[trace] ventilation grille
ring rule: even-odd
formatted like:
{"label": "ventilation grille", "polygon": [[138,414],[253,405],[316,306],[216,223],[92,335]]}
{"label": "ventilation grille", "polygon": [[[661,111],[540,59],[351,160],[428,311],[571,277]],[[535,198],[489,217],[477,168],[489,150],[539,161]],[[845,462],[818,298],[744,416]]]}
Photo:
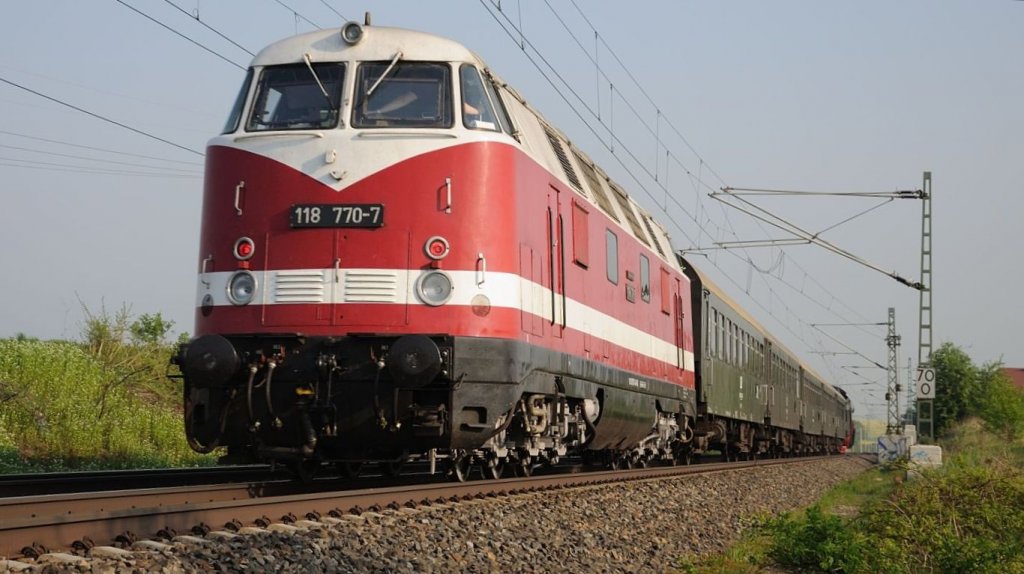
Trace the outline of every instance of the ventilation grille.
{"label": "ventilation grille", "polygon": [[665,254],[661,245],[658,234],[656,234],[650,222],[650,218],[643,214],[641,214],[642,219],[645,226],[648,231],[655,246],[659,254],[663,257],[665,257]]}
{"label": "ventilation grille", "polygon": [[324,271],[278,271],[274,277],[274,303],[324,303]]}
{"label": "ventilation grille", "polygon": [[582,185],[574,169],[571,164],[559,138],[549,129],[545,128],[545,132],[569,182],[575,189],[581,192],[583,191]]}
{"label": "ventilation grille", "polygon": [[624,191],[615,184],[611,184],[614,195],[634,235],[649,247],[650,244],[644,232],[636,218],[629,200]]}
{"label": "ventilation grille", "polygon": [[618,222],[619,218],[615,213],[609,200],[601,185],[596,172],[593,166],[574,151],[574,154],[581,168],[595,198],[599,206],[609,217]]}
{"label": "ventilation grille", "polygon": [[344,276],[344,302],[377,302],[384,303],[397,302],[398,294],[398,280],[397,273],[393,271],[355,270],[346,270]]}

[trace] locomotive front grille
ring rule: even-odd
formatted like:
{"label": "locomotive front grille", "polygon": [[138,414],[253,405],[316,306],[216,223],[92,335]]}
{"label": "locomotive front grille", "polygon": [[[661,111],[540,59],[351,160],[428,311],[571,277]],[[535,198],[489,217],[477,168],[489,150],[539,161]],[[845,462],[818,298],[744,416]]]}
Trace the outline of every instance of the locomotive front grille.
{"label": "locomotive front grille", "polygon": [[325,290],[324,271],[278,271],[274,276],[273,298],[275,303],[323,303]]}
{"label": "locomotive front grille", "polygon": [[367,270],[346,270],[344,274],[344,288],[343,292],[344,302],[349,303],[371,302],[376,303],[393,303],[398,301],[398,274],[393,271]]}

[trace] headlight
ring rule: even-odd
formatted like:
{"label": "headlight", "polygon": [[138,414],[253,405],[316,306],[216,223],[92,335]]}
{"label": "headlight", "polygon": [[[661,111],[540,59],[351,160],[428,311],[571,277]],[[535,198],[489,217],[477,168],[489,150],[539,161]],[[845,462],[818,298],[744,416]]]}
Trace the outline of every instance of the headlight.
{"label": "headlight", "polygon": [[416,286],[417,293],[422,301],[428,305],[437,306],[444,304],[450,299],[453,289],[453,284],[451,278],[445,273],[441,271],[431,271],[421,276],[418,280]]}
{"label": "headlight", "polygon": [[227,293],[228,299],[235,305],[245,305],[249,303],[253,300],[257,284],[254,276],[249,271],[237,271],[231,278],[228,284]]}
{"label": "headlight", "polygon": [[363,29],[357,22],[348,22],[341,28],[341,35],[345,42],[353,45],[359,42],[363,36]]}

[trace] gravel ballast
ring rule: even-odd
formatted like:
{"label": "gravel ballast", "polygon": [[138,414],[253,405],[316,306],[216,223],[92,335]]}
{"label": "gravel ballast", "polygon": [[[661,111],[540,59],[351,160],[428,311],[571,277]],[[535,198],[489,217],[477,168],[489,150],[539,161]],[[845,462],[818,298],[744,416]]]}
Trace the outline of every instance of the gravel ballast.
{"label": "gravel ballast", "polygon": [[300,523],[299,528],[274,525],[268,530],[245,529],[246,534],[183,538],[165,546],[155,545],[128,553],[95,552],[87,559],[70,560],[42,557],[29,572],[378,572],[383,573],[444,572],[663,572],[677,563],[680,557],[721,552],[740,535],[745,519],[757,514],[773,514],[810,504],[830,488],[864,471],[870,464],[860,458],[849,456],[803,462],[794,466],[770,466],[700,475],[570,489],[348,517],[323,523]]}

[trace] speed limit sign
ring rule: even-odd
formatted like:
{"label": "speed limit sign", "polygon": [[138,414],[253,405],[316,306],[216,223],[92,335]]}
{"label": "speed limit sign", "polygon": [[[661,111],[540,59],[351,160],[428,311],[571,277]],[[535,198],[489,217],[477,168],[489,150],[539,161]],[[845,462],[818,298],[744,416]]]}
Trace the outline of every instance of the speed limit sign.
{"label": "speed limit sign", "polygon": [[916,379],[916,399],[935,399],[935,389],[936,381],[934,368],[918,367]]}

